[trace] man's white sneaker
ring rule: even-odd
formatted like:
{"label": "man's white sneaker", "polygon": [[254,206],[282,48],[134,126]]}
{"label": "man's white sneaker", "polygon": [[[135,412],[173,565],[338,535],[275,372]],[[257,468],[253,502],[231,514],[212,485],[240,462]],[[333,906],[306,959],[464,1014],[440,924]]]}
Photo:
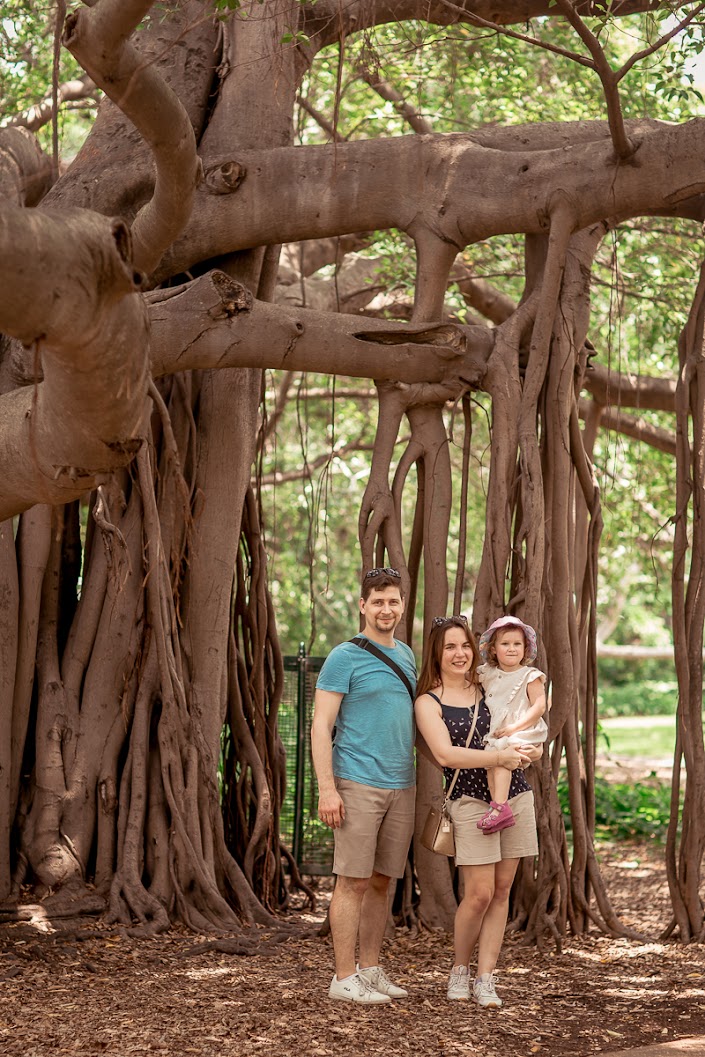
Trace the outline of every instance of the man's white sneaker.
{"label": "man's white sneaker", "polygon": [[474,980],[473,989],[473,996],[478,1005],[485,1008],[500,1008],[503,1004],[501,998],[496,994],[494,975],[487,973]]}
{"label": "man's white sneaker", "polygon": [[330,985],[328,994],[330,999],[374,1005],[391,1004],[390,996],[379,992],[364,978],[357,972],[341,981],[334,975]]}
{"label": "man's white sneaker", "polygon": [[447,996],[448,1000],[457,1001],[468,1001],[470,996],[469,978],[467,966],[454,966],[451,971],[448,983],[447,992]]}
{"label": "man's white sneaker", "polygon": [[358,974],[369,982],[374,989],[381,994],[389,996],[392,999],[399,999],[408,997],[408,992],[391,981],[383,969],[379,966],[373,966],[361,969],[358,964],[357,969]]}

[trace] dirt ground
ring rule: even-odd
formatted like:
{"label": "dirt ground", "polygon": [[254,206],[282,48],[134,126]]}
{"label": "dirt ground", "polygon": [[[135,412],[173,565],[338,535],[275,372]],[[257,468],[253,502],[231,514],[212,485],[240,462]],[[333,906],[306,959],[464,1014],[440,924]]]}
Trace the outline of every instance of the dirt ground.
{"label": "dirt ground", "polygon": [[[537,1055],[573,1057],[705,1034],[705,949],[656,939],[667,918],[665,876],[657,856],[650,849],[620,845],[601,851],[613,900],[624,921],[648,935],[646,943],[610,939],[596,933],[567,941],[562,954],[523,947],[518,937],[508,937],[498,969],[498,990],[506,1002],[502,1011],[482,1011],[472,1003],[448,1003],[444,995],[451,947],[448,936],[438,933],[413,936],[400,931],[383,953],[389,974],[410,989],[409,998],[375,1010],[329,1001],[325,995],[333,968],[329,939],[291,937],[263,952],[247,958],[217,951],[204,938],[177,932],[149,941],[133,939],[123,930],[73,922],[56,931],[45,921],[4,924],[0,929],[0,1053],[7,1057],[173,1055],[188,1055],[338,1057],[408,1054],[447,1057],[470,1053],[484,1057]],[[299,912],[302,925],[310,930],[321,917]]]}

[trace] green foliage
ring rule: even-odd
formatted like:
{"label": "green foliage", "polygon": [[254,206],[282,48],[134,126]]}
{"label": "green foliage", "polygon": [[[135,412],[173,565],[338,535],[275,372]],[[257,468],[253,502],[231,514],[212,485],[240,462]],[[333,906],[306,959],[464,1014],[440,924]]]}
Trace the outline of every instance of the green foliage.
{"label": "green foliage", "polygon": [[[357,606],[359,570],[359,553],[357,549],[357,515],[369,471],[369,453],[353,453],[340,460],[332,453],[336,447],[353,443],[368,445],[373,441],[376,416],[375,401],[333,400],[333,384],[327,376],[306,375],[290,401],[287,415],[278,428],[276,440],[266,450],[262,468],[264,473],[302,472],[302,478],[265,489],[262,495],[266,542],[270,558],[269,577],[280,636],[288,652],[296,652],[299,642],[305,641],[312,652],[327,652],[341,637],[348,637]],[[330,398],[306,399],[307,389],[330,390]],[[322,456],[331,460],[317,471],[308,469]]]}
{"label": "green foliage", "polygon": [[[409,134],[411,129],[392,103],[380,99],[359,76],[360,65],[390,81],[416,111],[430,121],[435,132],[463,132],[490,125],[510,125],[539,122],[605,119],[604,99],[597,74],[569,58],[495,32],[469,26],[439,27],[417,22],[383,25],[363,32],[345,43],[338,114],[338,132],[348,138]],[[693,89],[692,63],[703,47],[701,28],[692,26],[665,48],[638,63],[620,84],[620,96],[625,117],[650,117],[679,120],[695,114],[701,98]],[[613,68],[617,69],[631,54],[653,43],[665,30],[649,14],[614,20],[599,39]],[[321,112],[333,114],[340,59],[336,46],[321,53],[316,59],[304,93]],[[540,42],[569,51],[587,54],[572,28],[563,20],[537,18],[519,29]],[[305,143],[328,138],[310,117],[301,114],[300,135]],[[668,17],[671,11],[664,6],[657,14]]]}
{"label": "green foliage", "polygon": [[[356,630],[361,562],[357,537],[359,512],[370,470],[369,446],[373,443],[377,413],[376,400],[335,398],[330,380],[321,376],[310,375],[303,378],[302,385],[279,424],[276,442],[267,446],[262,467],[263,473],[285,473],[313,465],[316,459],[347,443],[358,443],[362,449],[340,458],[333,455],[325,466],[299,479],[263,489],[262,496],[267,550],[270,556],[269,575],[280,636],[287,652],[294,652],[303,640],[313,654],[326,654],[333,645]],[[470,490],[468,510],[468,541],[462,606],[469,608],[480,561],[484,529],[484,509],[487,465],[488,421],[486,398],[481,393],[474,405],[473,420],[474,459],[470,472]],[[448,411],[445,416],[452,439],[449,449],[454,480],[460,480],[462,461],[462,416]],[[455,489],[451,523],[448,567],[451,589],[454,582],[458,558],[456,541],[459,533],[459,489]],[[416,503],[413,470],[404,495],[402,508],[404,527],[410,528]],[[307,390],[327,387],[331,395],[329,399],[305,399]],[[405,446],[401,443],[397,449],[399,458]],[[350,383],[339,379],[337,387]]]}
{"label": "green foliage", "polygon": [[[10,118],[25,111],[48,95],[51,90],[57,4],[48,0],[4,0],[0,25],[0,120]],[[59,116],[59,128],[64,158],[75,153],[86,134],[94,117],[95,107],[85,103],[81,108],[63,109]],[[84,72],[70,53],[60,48],[59,82],[83,76]],[[45,150],[50,150],[51,130],[48,125],[37,134]],[[77,0],[67,3],[67,12],[82,5]]]}
{"label": "green foliage", "polygon": [[678,689],[674,663],[670,661],[641,659],[636,661],[601,657],[598,661],[598,711],[601,719],[635,716],[664,716],[675,715],[677,705]]}
{"label": "green foliage", "polygon": [[636,681],[646,684],[658,681],[676,679],[672,663],[660,660],[640,659],[636,661],[604,656],[598,658],[598,673],[601,681],[605,681],[617,690],[621,687],[627,687]]}
{"label": "green foliage", "polygon": [[[414,134],[397,107],[380,97],[359,74],[361,67],[389,83],[436,132],[463,132],[489,126],[605,119],[604,99],[597,74],[564,57],[497,33],[469,26],[435,27],[413,22],[376,27],[347,41],[342,57],[337,46],[318,55],[302,93],[348,139]],[[593,453],[602,495],[605,526],[599,560],[598,608],[603,620],[616,626],[609,642],[666,645],[671,641],[670,565],[672,557],[673,457],[616,434],[601,430]],[[590,334],[600,365],[616,372],[677,375],[677,341],[693,297],[695,253],[691,222],[648,218],[623,224],[602,243],[594,268]],[[694,61],[703,49],[702,30],[694,25],[660,52],[638,62],[619,86],[625,117],[682,120],[703,113],[698,95],[690,90]],[[357,565],[351,558],[359,500],[364,482],[364,459],[337,491],[334,480],[343,467],[336,461],[330,468],[331,503],[327,506],[328,546],[324,543],[327,603],[342,618],[337,600],[348,595]],[[589,21],[615,70],[635,51],[656,42],[670,27],[671,10],[664,7],[653,14],[614,19],[610,15]],[[518,301],[523,291],[523,238],[501,235],[469,248],[462,255],[466,267]],[[415,259],[412,241],[403,234],[382,231],[363,252],[380,260],[376,279],[387,292],[412,299]],[[471,500],[472,539],[464,604],[469,606],[481,537],[488,434],[477,414],[472,445],[477,474]],[[540,17],[520,29],[552,46],[584,53],[583,46],[566,21]],[[635,692],[649,713],[672,708],[672,698],[646,685]],[[322,142],[329,137],[303,109],[297,122],[300,143]],[[446,308],[464,322],[468,310],[456,287],[450,286]],[[628,702],[605,689],[606,714],[628,714]],[[672,431],[672,416],[641,411],[643,420]],[[336,633],[322,631],[329,617],[322,603],[318,624],[321,644]],[[322,591],[319,567],[311,577],[316,592]],[[345,409],[341,404],[337,425],[344,433]],[[342,526],[340,542],[331,527],[337,522]],[[455,513],[450,539],[458,532]]]}
{"label": "green foliage", "polygon": [[289,30],[282,35],[281,40],[281,44],[293,43],[310,44],[310,38],[302,31]]}
{"label": "green foliage", "polygon": [[[647,781],[631,784],[609,782],[601,779],[596,783],[595,794],[596,823],[595,834],[598,840],[625,841],[651,841],[662,844],[666,839],[670,808],[670,784],[659,781],[653,777]],[[567,830],[571,831],[567,780],[563,776],[558,783],[558,794]]]}
{"label": "green foliage", "polygon": [[656,680],[646,680],[637,678],[616,686],[601,674],[598,680],[598,713],[601,718],[608,718],[642,716],[663,716],[674,715],[676,710],[678,690],[675,674],[671,671],[669,679],[667,673],[662,673],[661,678]]}

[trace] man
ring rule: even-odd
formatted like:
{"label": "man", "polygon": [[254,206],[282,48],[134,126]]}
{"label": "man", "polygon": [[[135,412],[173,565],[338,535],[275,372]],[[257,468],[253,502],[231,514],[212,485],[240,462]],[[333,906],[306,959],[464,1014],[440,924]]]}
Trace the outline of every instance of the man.
{"label": "man", "polygon": [[[378,962],[388,914],[389,880],[403,876],[414,825],[415,792],[413,694],[417,680],[413,651],[393,636],[405,610],[400,573],[388,568],[370,570],[363,579],[359,607],[365,623],[359,639],[369,650],[349,641],[336,646],[328,656],[317,681],[311,735],[313,760],[319,787],[319,818],[335,830],[334,873],[338,876],[329,913],[337,969],[329,989],[329,998],[375,1005],[406,996],[408,992],[391,982]],[[410,686],[374,652],[375,648],[403,671]],[[359,941],[359,964],[354,956]]]}

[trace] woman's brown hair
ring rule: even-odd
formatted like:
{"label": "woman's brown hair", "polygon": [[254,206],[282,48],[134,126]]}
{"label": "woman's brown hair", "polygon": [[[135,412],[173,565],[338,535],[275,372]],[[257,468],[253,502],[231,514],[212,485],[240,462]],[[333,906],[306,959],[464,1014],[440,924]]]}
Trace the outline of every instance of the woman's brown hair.
{"label": "woman's brown hair", "polygon": [[417,697],[437,688],[441,683],[441,660],[445,643],[445,635],[448,630],[455,627],[462,629],[473,650],[473,658],[470,670],[466,674],[467,681],[471,685],[477,682],[476,670],[479,663],[479,653],[477,643],[465,617],[456,615],[445,618],[434,618],[428,639],[426,653],[417,682]]}

